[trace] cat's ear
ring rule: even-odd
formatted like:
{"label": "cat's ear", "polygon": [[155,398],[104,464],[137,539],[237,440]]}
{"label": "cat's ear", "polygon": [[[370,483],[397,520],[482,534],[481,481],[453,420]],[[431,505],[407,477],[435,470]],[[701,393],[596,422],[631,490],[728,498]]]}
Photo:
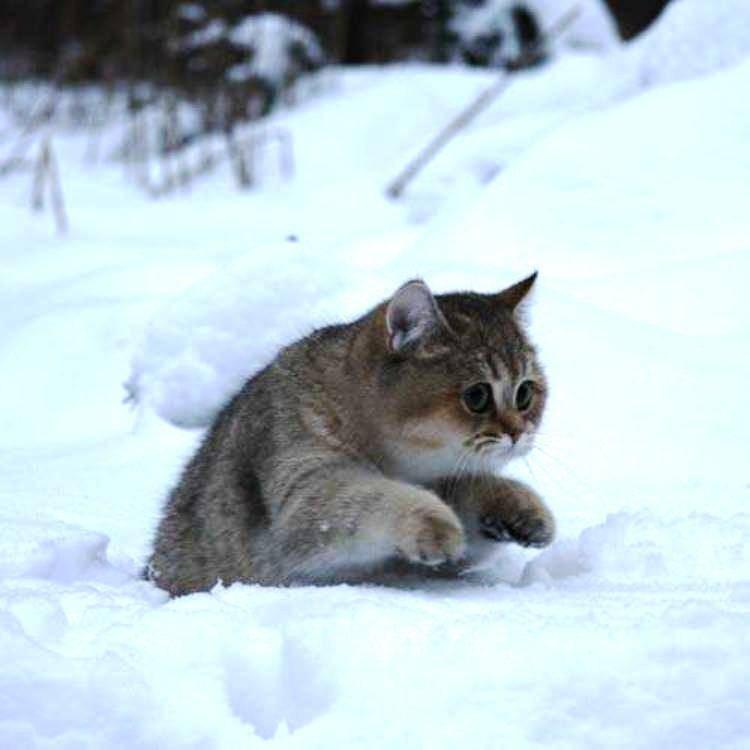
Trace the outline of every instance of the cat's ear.
{"label": "cat's ear", "polygon": [[430,290],[422,280],[411,280],[396,291],[387,306],[385,315],[388,348],[393,352],[399,352],[422,339],[437,328],[445,325],[445,321]]}
{"label": "cat's ear", "polygon": [[495,295],[495,299],[497,303],[502,305],[514,313],[519,318],[524,319],[527,313],[529,304],[531,299],[530,294],[538,275],[536,271],[529,276]]}

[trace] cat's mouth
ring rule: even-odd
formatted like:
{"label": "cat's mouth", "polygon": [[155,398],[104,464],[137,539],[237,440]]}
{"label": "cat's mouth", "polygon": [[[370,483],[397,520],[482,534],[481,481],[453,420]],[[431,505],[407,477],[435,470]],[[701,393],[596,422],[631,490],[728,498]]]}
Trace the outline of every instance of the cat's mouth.
{"label": "cat's mouth", "polygon": [[482,433],[475,435],[468,441],[471,448],[477,455],[493,463],[501,462],[505,463],[514,458],[520,457],[527,454],[533,446],[534,436],[532,432],[524,432],[514,440],[509,434],[498,434]]}

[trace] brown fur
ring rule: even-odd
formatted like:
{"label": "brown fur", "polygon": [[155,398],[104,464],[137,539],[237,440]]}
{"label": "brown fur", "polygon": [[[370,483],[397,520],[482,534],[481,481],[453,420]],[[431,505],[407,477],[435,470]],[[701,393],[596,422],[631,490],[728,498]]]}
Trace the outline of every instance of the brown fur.
{"label": "brown fur", "polygon": [[[168,498],[147,571],[149,578],[174,595],[210,588],[217,582],[245,581],[272,584],[363,579],[397,561],[458,571],[481,560],[499,540],[541,546],[552,540],[555,522],[537,495],[522,484],[496,476],[500,464],[520,451],[509,438],[522,442],[539,426],[546,397],[546,380],[519,321],[519,310],[535,278],[530,277],[497,295],[461,293],[433,297],[423,282],[408,282],[388,301],[353,323],[324,328],[282,350],[271,364],[251,378],[220,413]],[[466,389],[480,382],[492,388],[492,403],[483,414],[472,413],[463,400]],[[516,388],[523,379],[533,381],[533,402],[523,414],[516,407]]]}

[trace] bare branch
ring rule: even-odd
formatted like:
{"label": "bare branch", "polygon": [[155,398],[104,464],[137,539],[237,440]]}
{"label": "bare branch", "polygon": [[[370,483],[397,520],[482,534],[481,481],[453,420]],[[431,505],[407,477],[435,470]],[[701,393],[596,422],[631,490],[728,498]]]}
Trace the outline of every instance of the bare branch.
{"label": "bare branch", "polygon": [[[465,109],[435,136],[386,189],[386,194],[389,198],[398,199],[408,184],[435,156],[444,146],[494,101],[509,85],[512,79],[512,72],[504,70],[500,78],[483,92]],[[574,6],[562,16],[544,33],[536,44],[530,46],[514,64],[512,71],[524,67],[525,63],[536,58],[540,50],[546,43],[560,35],[576,19],[580,12],[580,6]]]}

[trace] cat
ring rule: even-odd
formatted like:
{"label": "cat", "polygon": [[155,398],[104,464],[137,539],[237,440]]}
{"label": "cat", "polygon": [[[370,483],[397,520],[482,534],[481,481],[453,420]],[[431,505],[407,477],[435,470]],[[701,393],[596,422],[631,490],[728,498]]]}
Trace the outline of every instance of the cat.
{"label": "cat", "polygon": [[434,296],[422,280],[409,281],[387,300],[356,321],[323,328],[281,350],[275,360],[251,378],[218,415],[167,500],[145,576],[174,596],[238,581],[274,585],[366,580],[393,565],[397,570],[438,570],[453,576],[478,564],[504,541],[539,547],[549,544],[554,535],[554,519],[539,496],[526,485],[496,474],[506,462],[529,451],[545,407],[548,382],[524,331],[522,313],[537,273],[496,294],[456,293]]}

